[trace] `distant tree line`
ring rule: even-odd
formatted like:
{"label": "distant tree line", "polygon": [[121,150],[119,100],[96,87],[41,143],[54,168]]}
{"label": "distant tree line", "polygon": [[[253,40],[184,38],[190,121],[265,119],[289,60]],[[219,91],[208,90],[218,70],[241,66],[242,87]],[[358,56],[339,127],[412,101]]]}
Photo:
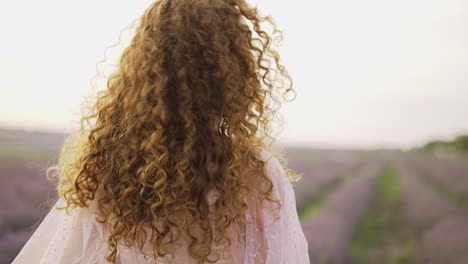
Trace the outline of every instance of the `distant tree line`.
{"label": "distant tree line", "polygon": [[457,137],[453,140],[448,141],[438,140],[432,141],[428,143],[420,148],[422,150],[430,151],[434,151],[440,149],[452,149],[454,150],[468,153],[468,135],[462,135]]}

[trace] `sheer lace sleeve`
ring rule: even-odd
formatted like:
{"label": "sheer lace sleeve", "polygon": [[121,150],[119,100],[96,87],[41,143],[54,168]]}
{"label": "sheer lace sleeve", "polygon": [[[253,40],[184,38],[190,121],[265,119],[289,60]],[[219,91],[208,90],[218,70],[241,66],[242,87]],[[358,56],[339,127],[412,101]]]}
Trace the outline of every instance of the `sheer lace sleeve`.
{"label": "sheer lace sleeve", "polygon": [[107,247],[105,240],[105,231],[102,225],[95,220],[95,216],[93,212],[90,208],[77,208],[68,214],[63,210],[56,209],[57,206],[61,206],[66,202],[59,200],[45,217],[35,232],[24,246],[12,264],[21,264],[38,263],[42,264],[55,263],[74,263],[87,264],[106,263],[105,258]]}
{"label": "sheer lace sleeve", "polygon": [[296,207],[296,203],[294,190],[292,184],[287,177],[286,173],[280,162],[266,150],[262,150],[262,155],[267,162],[267,167],[266,172],[272,179],[275,193],[279,198],[282,205],[279,214],[280,218],[276,221],[270,212],[264,210],[263,217],[265,232],[265,236],[267,241],[268,251],[267,259],[266,263],[270,264],[283,263],[308,264],[310,263],[308,251],[308,245],[299,220]]}

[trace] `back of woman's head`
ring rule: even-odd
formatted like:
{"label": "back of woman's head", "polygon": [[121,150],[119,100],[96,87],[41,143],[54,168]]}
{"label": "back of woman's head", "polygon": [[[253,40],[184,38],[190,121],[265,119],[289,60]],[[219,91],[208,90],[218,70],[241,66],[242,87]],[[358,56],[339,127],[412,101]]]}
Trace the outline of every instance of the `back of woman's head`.
{"label": "back of woman's head", "polygon": [[[281,39],[281,33],[269,17],[264,17],[242,0],[160,0],[153,3],[143,14],[133,39],[120,58],[117,70],[108,79],[106,89],[98,93],[96,101],[82,118],[78,140],[69,140],[63,149],[59,164],[59,193],[67,202],[69,208],[88,206],[91,200],[95,201],[99,220],[109,224],[109,260],[114,261],[117,253],[117,243],[136,245],[141,249],[149,239],[155,254],[162,256],[172,251],[171,231],[189,238],[189,253],[201,263],[214,258],[210,254],[212,241],[228,246],[233,238],[227,236],[226,229],[230,224],[242,222],[247,208],[243,198],[248,193],[257,193],[259,199],[279,203],[272,193],[272,182],[264,173],[265,162],[259,156],[260,146],[270,150],[265,141],[273,138],[270,123],[274,119],[281,104],[281,95],[294,92],[291,79],[279,60],[278,54],[271,46],[273,39],[260,25],[267,20]],[[213,206],[214,218],[209,217],[209,205],[204,197],[213,189],[220,195]]]}

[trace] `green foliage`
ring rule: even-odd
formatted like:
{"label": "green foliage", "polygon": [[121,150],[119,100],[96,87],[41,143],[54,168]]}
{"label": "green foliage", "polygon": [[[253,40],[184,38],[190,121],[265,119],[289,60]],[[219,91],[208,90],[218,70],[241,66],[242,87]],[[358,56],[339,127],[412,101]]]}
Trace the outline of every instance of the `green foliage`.
{"label": "green foliage", "polygon": [[455,147],[461,150],[468,152],[468,135],[462,135],[464,136],[460,136],[455,139],[454,142]]}
{"label": "green foliage", "polygon": [[0,158],[6,158],[11,159],[11,158],[20,160],[37,161],[54,161],[58,159],[59,151],[44,150],[40,150],[31,148],[22,147],[18,147],[0,146]]}
{"label": "green foliage", "polygon": [[412,232],[406,222],[401,200],[401,187],[397,177],[393,166],[387,165],[383,171],[377,182],[375,198],[369,211],[363,217],[355,229],[350,247],[350,255],[356,263],[386,263],[397,264],[414,263]]}
{"label": "green foliage", "polygon": [[58,159],[63,142],[67,135],[63,133],[58,133],[20,130],[4,129],[0,127],[0,158],[31,161],[54,161]]}
{"label": "green foliage", "polygon": [[462,152],[468,152],[468,135],[461,135],[454,139],[449,141],[445,141],[439,140],[432,141],[420,148],[421,150],[430,151],[434,151],[438,149],[451,149]]}
{"label": "green foliage", "polygon": [[341,176],[343,177],[338,177],[337,179],[318,191],[310,198],[308,200],[306,207],[298,212],[300,221],[303,221],[312,217],[316,215],[315,214],[319,212],[321,208],[321,205],[325,199],[329,194],[334,192],[348,177],[349,176]]}
{"label": "green foliage", "polygon": [[312,217],[317,213],[320,211],[320,205],[318,201],[317,201],[310,203],[299,216],[300,220],[302,221],[305,219],[311,218]]}
{"label": "green foliage", "polygon": [[426,175],[426,179],[427,183],[431,186],[434,191],[438,193],[442,196],[451,201],[459,206],[464,208],[468,211],[468,197],[462,195],[456,192],[451,188],[438,180],[436,178],[429,175]]}

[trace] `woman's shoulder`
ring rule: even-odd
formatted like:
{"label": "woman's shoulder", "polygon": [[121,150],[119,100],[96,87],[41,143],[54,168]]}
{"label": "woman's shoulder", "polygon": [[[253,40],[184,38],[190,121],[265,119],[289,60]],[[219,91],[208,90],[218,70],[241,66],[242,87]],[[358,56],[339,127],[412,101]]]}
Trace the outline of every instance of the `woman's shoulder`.
{"label": "woman's shoulder", "polygon": [[268,150],[264,147],[260,147],[259,150],[260,157],[270,165],[276,165],[277,162],[279,162],[276,156],[271,150]]}
{"label": "woman's shoulder", "polygon": [[[286,177],[284,168],[277,156],[274,152],[270,151],[263,147],[261,147],[260,150],[260,156],[266,163],[266,167],[265,169],[267,174],[271,177],[278,177],[283,178],[281,177]],[[275,179],[280,181],[283,179]]]}

